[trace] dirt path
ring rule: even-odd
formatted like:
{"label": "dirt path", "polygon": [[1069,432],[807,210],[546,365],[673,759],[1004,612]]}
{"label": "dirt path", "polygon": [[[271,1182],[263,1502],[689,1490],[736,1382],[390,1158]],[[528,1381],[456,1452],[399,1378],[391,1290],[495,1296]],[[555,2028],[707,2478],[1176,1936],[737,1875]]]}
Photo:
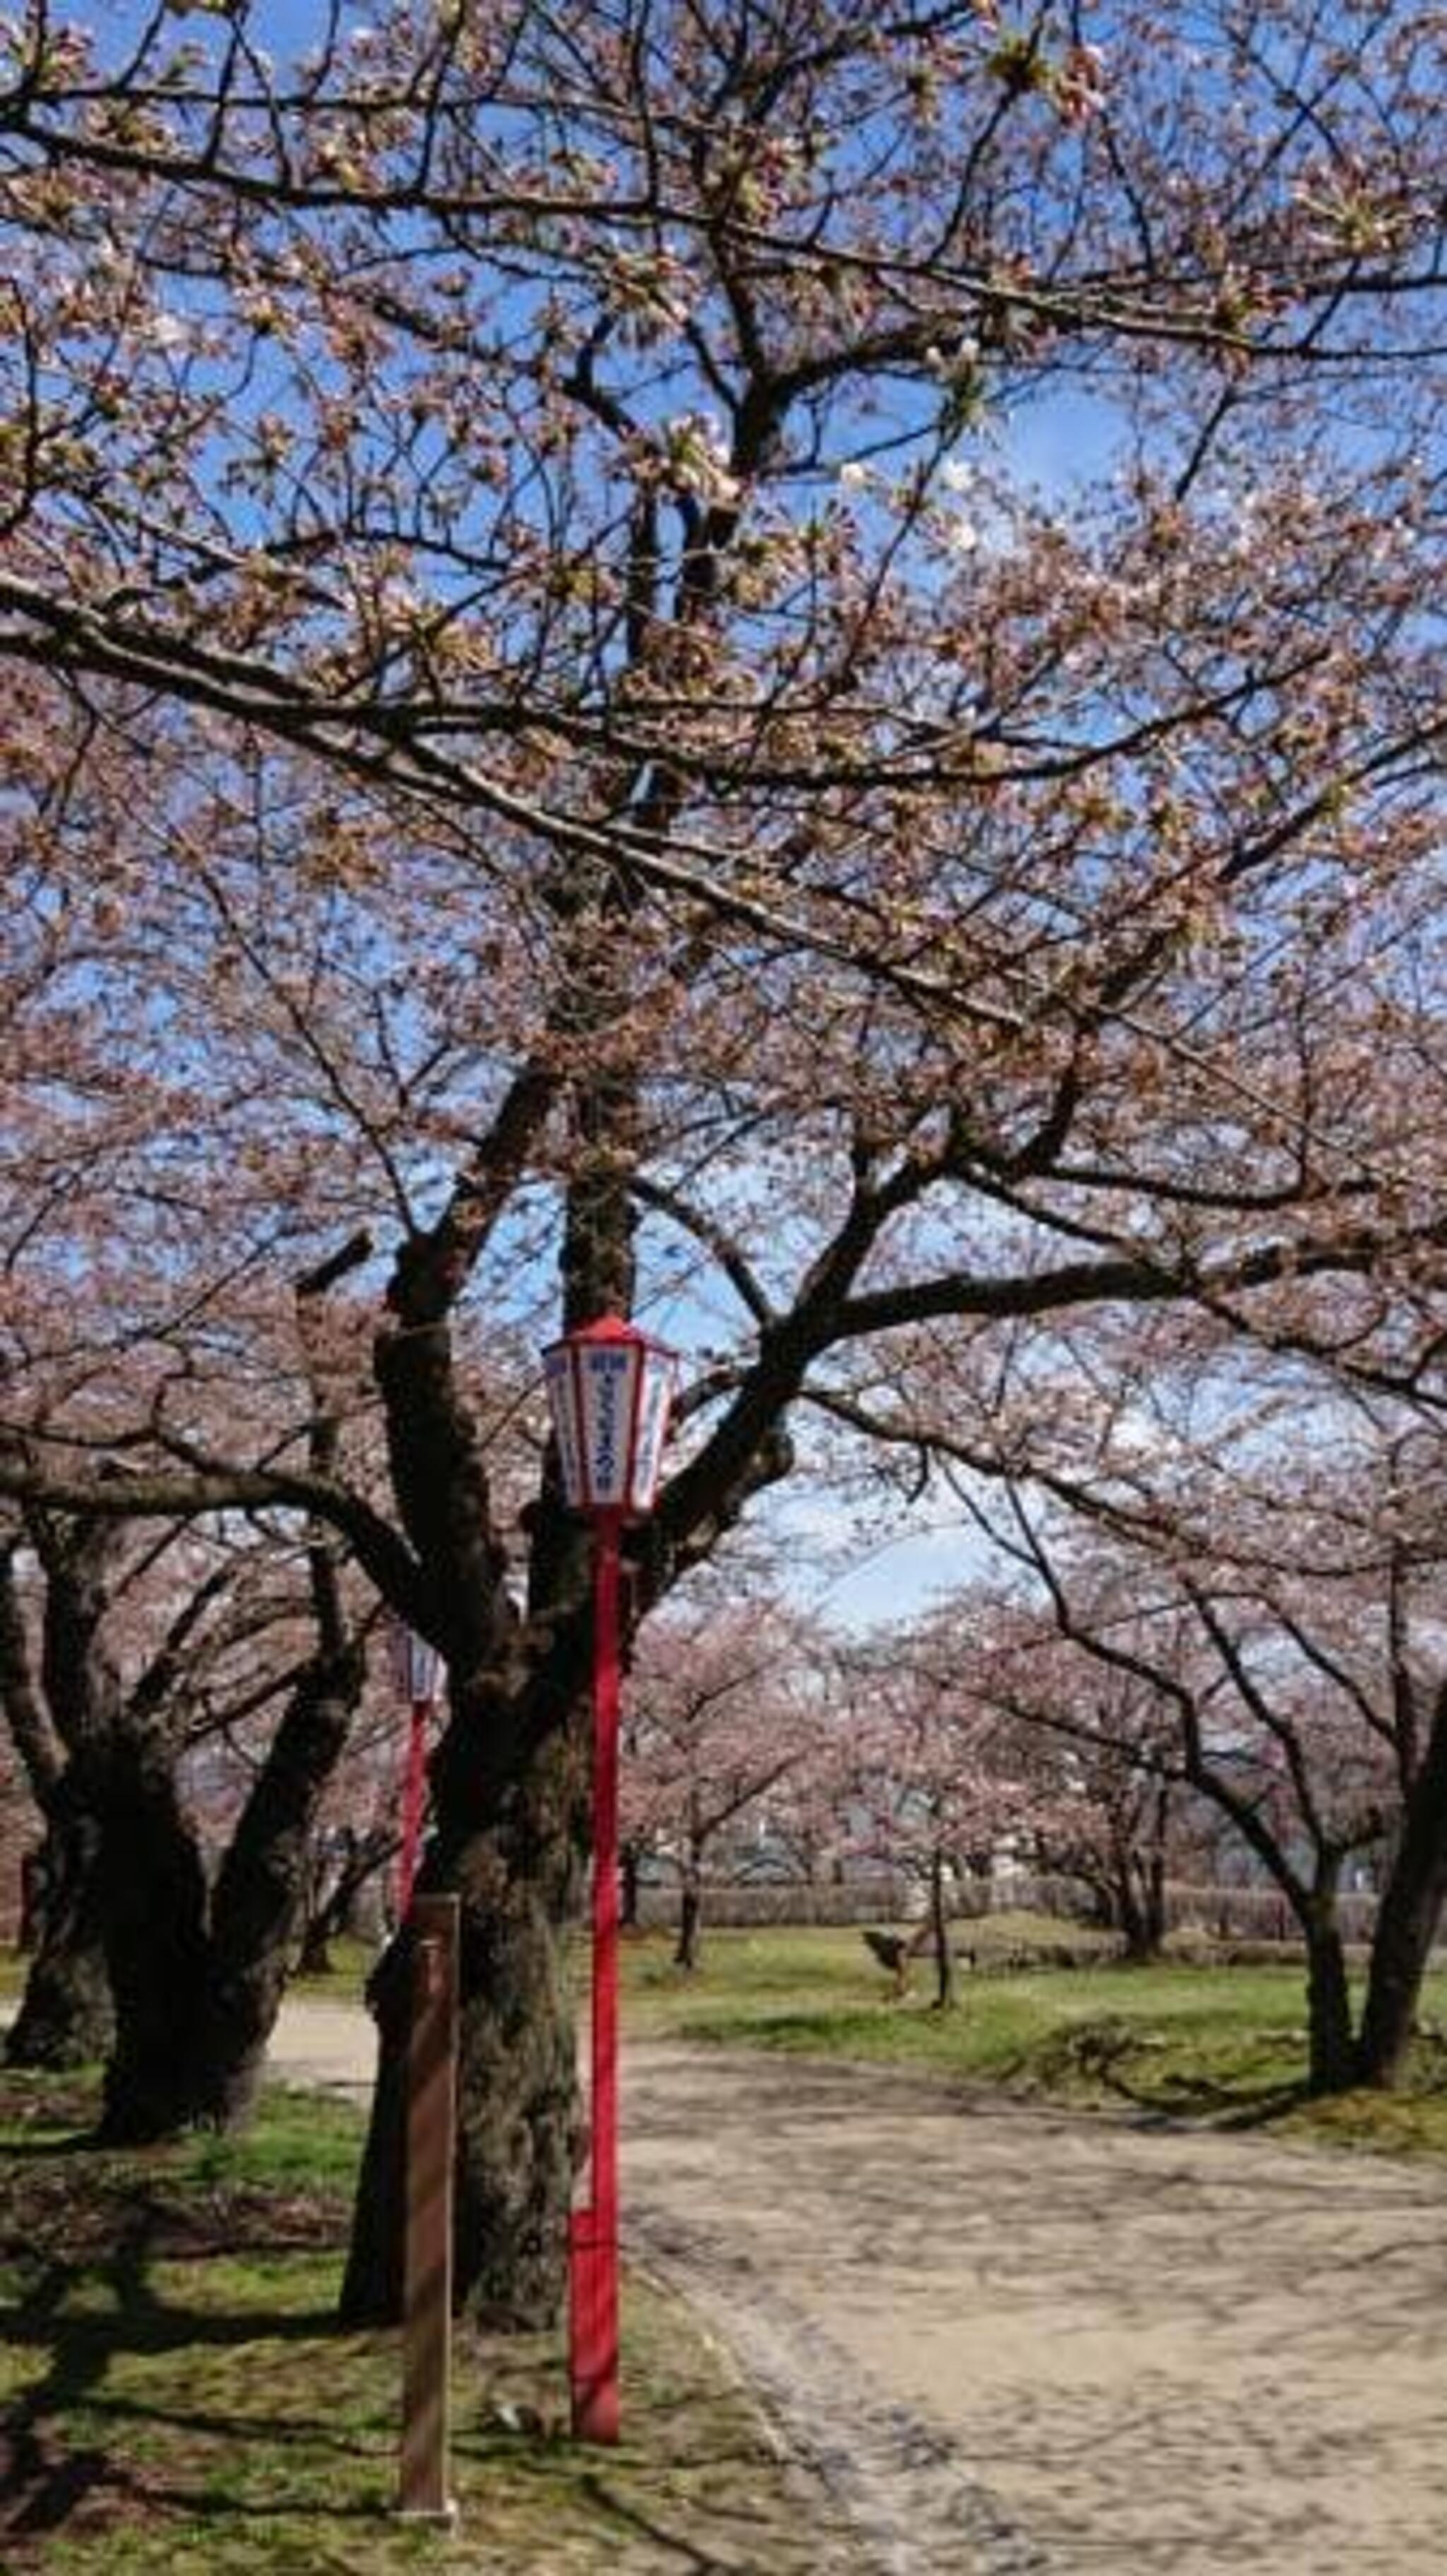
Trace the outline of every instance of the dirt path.
{"label": "dirt path", "polygon": [[[1329,2576],[1438,2576],[1447,2558],[1447,2173],[1420,2167],[954,2098],[894,2070],[645,2047],[631,2053],[626,2081],[624,2189],[630,2247],[675,2280],[732,2345],[791,2435],[857,2519],[867,2559],[900,2576]],[[329,2081],[359,2070],[336,2012],[302,2028],[287,2013],[278,2061]]]}

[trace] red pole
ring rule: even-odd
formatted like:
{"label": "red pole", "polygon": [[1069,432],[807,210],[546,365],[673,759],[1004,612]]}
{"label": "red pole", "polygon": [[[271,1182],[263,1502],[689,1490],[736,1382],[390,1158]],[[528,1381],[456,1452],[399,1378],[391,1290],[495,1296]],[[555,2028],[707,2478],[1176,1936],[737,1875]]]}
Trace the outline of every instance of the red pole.
{"label": "red pole", "polygon": [[613,2444],[619,2439],[618,2230],[617,2125],[618,1961],[617,1810],[618,1796],[620,1523],[616,1513],[598,1517],[596,1545],[593,1692],[593,1827],[591,2079],[591,2201],[573,2214],[570,2231],[570,2374],[573,2433],[580,2439]]}
{"label": "red pole", "polygon": [[410,1912],[426,1797],[426,1735],[429,1703],[420,1700],[411,1704],[409,1743],[403,1795],[402,1834],[396,1881],[396,1910],[399,1923],[405,1922]]}

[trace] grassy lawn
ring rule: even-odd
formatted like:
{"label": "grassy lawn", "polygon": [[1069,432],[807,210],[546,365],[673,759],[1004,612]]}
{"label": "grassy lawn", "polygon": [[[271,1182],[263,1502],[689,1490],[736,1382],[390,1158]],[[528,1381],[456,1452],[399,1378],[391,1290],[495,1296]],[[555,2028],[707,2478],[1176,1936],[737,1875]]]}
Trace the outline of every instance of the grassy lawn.
{"label": "grassy lawn", "polygon": [[[1066,1968],[996,1968],[1035,1932],[1046,1943],[1060,1940],[1063,1926],[1008,1917],[960,1928],[960,1939],[977,1947],[978,1968],[960,1970],[957,2007],[944,2015],[929,2009],[932,1975],[928,1961],[916,1963],[910,1996],[896,2003],[856,1930],[793,1928],[707,1934],[701,1970],[686,1978],[672,1967],[667,1936],[649,1934],[628,1944],[626,2027],[636,2035],[666,2036],[898,2064],[939,2075],[1088,2103],[1115,2102],[1240,2125],[1271,2119],[1301,2132],[1391,2150],[1447,2153],[1447,2047],[1429,2036],[1420,2043],[1408,2090],[1390,2098],[1358,2093],[1331,2104],[1307,2105],[1300,2098],[1306,2067],[1304,1972],[1300,1966],[1163,1965],[1142,1970],[1110,1962]],[[1447,2021],[1447,1974],[1430,1978],[1423,2005],[1429,2031]]]}
{"label": "grassy lawn", "polygon": [[635,2278],[625,2288],[625,2439],[616,2452],[585,2451],[563,2438],[564,2382],[556,2337],[514,2341],[460,2334],[454,2369],[453,2485],[463,2517],[456,2541],[392,2521],[400,2359],[394,2334],[340,2335],[331,2324],[361,2128],[349,2107],[299,2094],[271,2093],[255,2132],[240,2142],[203,2137],[149,2154],[100,2153],[83,2142],[94,2094],[73,2081],[0,2075],[0,2394],[8,2429],[0,2498],[0,2558],[9,2576],[315,2575],[378,2576],[425,2565],[511,2576],[621,2576],[621,2571],[776,2569],[797,2576],[813,2565],[818,2531],[728,2368],[681,2309]]}

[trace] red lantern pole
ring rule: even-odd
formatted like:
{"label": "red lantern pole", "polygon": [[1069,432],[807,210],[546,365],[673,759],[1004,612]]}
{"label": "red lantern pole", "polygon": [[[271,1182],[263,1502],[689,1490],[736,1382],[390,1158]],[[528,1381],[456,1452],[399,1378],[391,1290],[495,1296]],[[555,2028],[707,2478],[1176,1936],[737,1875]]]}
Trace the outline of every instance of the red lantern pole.
{"label": "red lantern pole", "polygon": [[544,1354],[544,1374],[564,1489],[571,1509],[587,1514],[595,1525],[593,1656],[593,1824],[590,2198],[571,2215],[569,2237],[570,2311],[569,2366],[573,2432],[582,2439],[611,2444],[619,2439],[618,2217],[618,1751],[621,1647],[621,1534],[625,1522],[645,1520],[653,1505],[669,1418],[674,1355],[615,1315],[606,1315],[558,1340]]}
{"label": "red lantern pole", "polygon": [[594,1572],[592,1989],[591,2010],[591,2202],[573,2213],[570,2228],[570,2377],[572,2428],[576,2437],[610,2445],[619,2439],[618,2214],[617,2132],[618,2128],[618,1752],[620,1681],[620,1512],[608,1511],[597,1516]]}

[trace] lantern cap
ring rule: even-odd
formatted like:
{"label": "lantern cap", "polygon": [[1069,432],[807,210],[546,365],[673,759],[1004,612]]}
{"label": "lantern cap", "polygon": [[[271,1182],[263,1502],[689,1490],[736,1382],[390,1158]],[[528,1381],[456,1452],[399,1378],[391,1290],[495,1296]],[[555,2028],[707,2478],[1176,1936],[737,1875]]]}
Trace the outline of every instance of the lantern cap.
{"label": "lantern cap", "polygon": [[667,1357],[676,1356],[671,1348],[646,1333],[634,1323],[609,1309],[589,1323],[564,1334],[547,1347],[545,1354],[578,1346],[610,1345],[640,1347]]}

